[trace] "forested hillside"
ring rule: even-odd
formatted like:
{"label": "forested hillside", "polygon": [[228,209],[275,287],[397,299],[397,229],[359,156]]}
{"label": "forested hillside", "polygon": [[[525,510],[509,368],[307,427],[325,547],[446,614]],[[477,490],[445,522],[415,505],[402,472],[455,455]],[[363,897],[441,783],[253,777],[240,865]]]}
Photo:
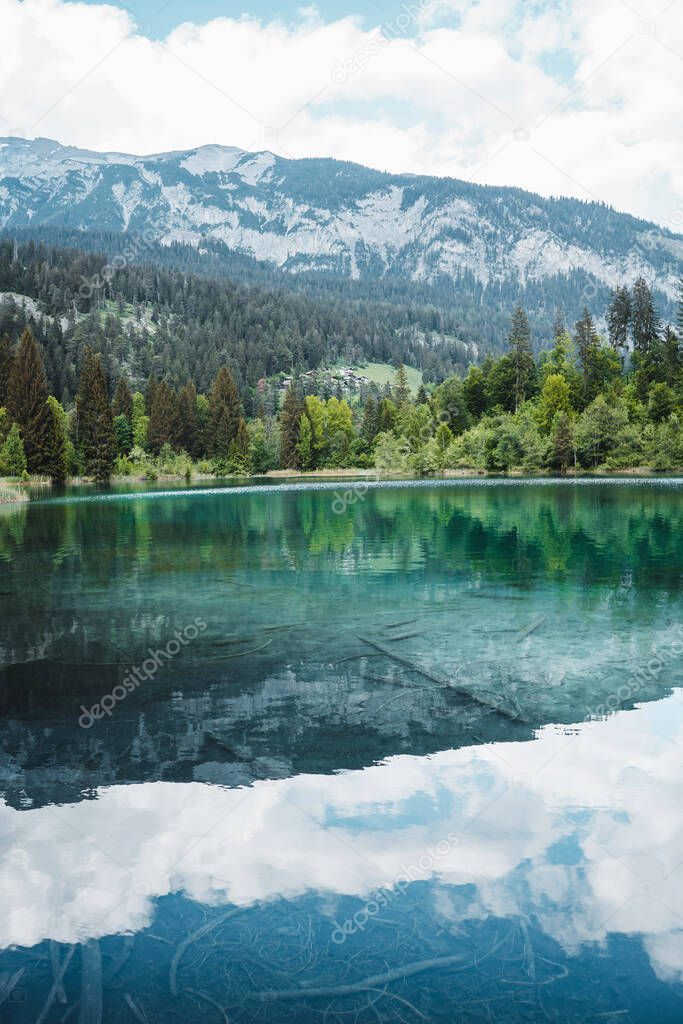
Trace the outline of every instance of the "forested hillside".
{"label": "forested hillside", "polygon": [[[337,394],[330,393],[330,381],[324,374],[308,373],[277,382],[260,379],[246,401],[227,365],[220,366],[207,393],[190,378],[179,389],[168,376],[151,375],[140,390],[125,367],[116,379],[106,374],[101,356],[86,344],[80,361],[76,401],[65,407],[49,392],[42,351],[28,328],[17,342],[0,334],[0,475],[28,478],[31,473],[60,482],[73,475],[105,482],[112,474],[156,479],[160,473],[190,478],[195,471],[218,476],[260,474],[275,469],[313,471],[321,469],[370,468],[422,475],[439,471],[463,469],[502,472],[519,469],[529,472],[636,468],[680,471],[683,467],[683,297],[679,311],[677,331],[663,324],[646,281],[640,277],[631,289],[617,288],[606,312],[610,338],[602,339],[587,308],[570,333],[558,315],[551,348],[534,359],[528,317],[520,306],[512,314],[505,355],[470,365],[466,376],[454,374],[429,392],[422,384],[413,398],[406,368],[398,362],[393,386],[362,380],[357,395],[345,397],[343,378],[337,381]],[[145,329],[145,305],[137,295],[131,330]],[[139,284],[160,302],[154,275]],[[81,322],[87,325],[98,320],[95,312]],[[353,489],[339,504],[358,498]],[[118,318],[128,315],[120,298]]]}
{"label": "forested hillside", "polygon": [[[545,276],[541,281],[530,277],[522,283],[515,274],[482,283],[471,270],[464,267],[449,275],[440,274],[427,281],[414,281],[395,270],[374,278],[355,280],[336,273],[300,269],[296,275],[228,247],[224,242],[205,238],[199,247],[177,242],[164,245],[145,236],[98,230],[83,231],[64,227],[36,227],[5,231],[5,239],[21,245],[35,241],[50,248],[78,250],[116,264],[123,258],[127,264],[150,264],[156,267],[219,280],[227,278],[236,283],[300,295],[325,302],[340,303],[362,310],[375,306],[376,315],[390,324],[411,324],[444,338],[457,338],[479,356],[504,352],[510,309],[521,303],[529,313],[534,348],[539,352],[551,336],[556,309],[562,308],[571,322],[581,316],[585,304],[598,317],[609,303],[611,288],[580,267]],[[664,315],[673,319],[675,303],[660,293],[659,302]],[[450,355],[446,352],[442,372]]]}
{"label": "forested hillside", "polygon": [[[245,285],[223,278],[203,276],[143,263],[107,261],[107,255],[28,242],[0,241],[0,293],[6,297],[0,305],[0,332],[16,337],[29,324],[43,347],[50,391],[67,404],[73,399],[85,347],[89,345],[102,356],[104,371],[111,380],[124,374],[137,387],[153,373],[180,386],[189,378],[205,391],[221,365],[228,365],[248,406],[258,380],[282,372],[297,373],[339,360],[352,364],[365,359],[381,362],[401,361],[423,369],[427,380],[441,380],[457,367],[466,368],[477,350],[445,336],[444,327],[455,328],[452,317],[447,324],[432,311],[378,303],[361,297],[351,303],[334,294],[313,298],[287,290]],[[34,301],[25,304],[22,295]]]}
{"label": "forested hillside", "polygon": [[145,240],[133,260],[165,261],[179,269],[204,269],[257,283],[358,300],[386,301],[399,307],[430,306],[457,319],[457,336],[496,353],[502,350],[506,317],[518,303],[526,307],[535,337],[548,339],[555,309],[560,305],[573,322],[587,305],[595,317],[606,307],[611,289],[632,284],[639,276],[648,281],[663,316],[671,318],[683,255],[683,237],[673,231],[598,203],[566,197],[546,197],[526,191],[428,175],[387,174],[345,161],[315,158],[290,160],[269,152],[247,152],[234,147],[211,145],[144,156],[88,151],[47,139],[0,138],[0,228],[8,232],[69,230],[74,233],[105,232],[122,254],[134,238]]}

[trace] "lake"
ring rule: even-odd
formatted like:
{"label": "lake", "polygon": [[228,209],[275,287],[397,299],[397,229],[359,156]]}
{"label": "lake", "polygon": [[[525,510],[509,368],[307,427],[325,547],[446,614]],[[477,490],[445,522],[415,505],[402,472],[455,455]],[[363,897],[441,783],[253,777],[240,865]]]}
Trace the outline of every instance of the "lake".
{"label": "lake", "polygon": [[0,1020],[23,1022],[229,1021],[238,1024],[408,1022],[681,1023],[683,1010],[683,480],[391,482],[92,492],[83,489],[0,509],[0,901]]}

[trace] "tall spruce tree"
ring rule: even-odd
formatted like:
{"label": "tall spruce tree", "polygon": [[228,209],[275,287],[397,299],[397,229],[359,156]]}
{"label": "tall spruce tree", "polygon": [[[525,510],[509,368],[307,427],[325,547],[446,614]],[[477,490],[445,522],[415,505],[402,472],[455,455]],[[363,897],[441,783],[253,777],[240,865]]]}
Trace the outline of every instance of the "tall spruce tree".
{"label": "tall spruce tree", "polygon": [[50,475],[53,438],[53,419],[47,403],[48,393],[45,372],[40,351],[31,331],[27,328],[23,333],[13,359],[7,387],[7,409],[11,420],[20,426],[29,473]]}
{"label": "tall spruce tree", "polygon": [[123,414],[114,416],[114,426],[118,456],[128,456],[133,448],[134,438],[133,430],[127,418]]}
{"label": "tall spruce tree", "polygon": [[661,349],[661,370],[664,382],[672,386],[676,385],[681,378],[681,374],[683,370],[683,348],[680,337],[671,327],[667,325],[664,332]]}
{"label": "tall spruce tree", "polygon": [[407,404],[410,398],[410,388],[407,373],[403,363],[399,362],[397,366],[396,373],[395,382],[393,390],[393,397],[396,404],[399,408]]}
{"label": "tall spruce tree", "polygon": [[294,386],[290,386],[286,392],[280,416],[281,438],[280,464],[282,468],[288,468],[295,469],[299,467],[299,455],[298,448],[300,429],[300,424],[303,408]]}
{"label": "tall spruce tree", "polygon": [[68,468],[67,461],[67,414],[55,397],[49,396],[48,402],[51,418],[51,430],[50,435],[48,472],[53,482],[62,483],[66,480]]}
{"label": "tall spruce tree", "polygon": [[553,331],[553,336],[555,340],[566,334],[566,327],[564,313],[562,309],[558,307],[555,312]]}
{"label": "tall spruce tree", "polygon": [[235,437],[232,443],[229,458],[230,466],[233,472],[249,475],[252,471],[252,463],[250,449],[250,438],[245,420],[240,416]]}
{"label": "tall spruce tree", "polygon": [[120,377],[117,382],[112,402],[112,412],[114,417],[121,415],[125,416],[131,426],[133,421],[133,398],[127,381],[124,377]]}
{"label": "tall spruce tree", "polygon": [[167,444],[176,449],[179,445],[180,424],[176,392],[164,378],[156,388],[150,415],[148,430],[148,445],[153,454],[158,454],[163,446]]}
{"label": "tall spruce tree", "polygon": [[623,354],[627,350],[632,311],[631,297],[628,288],[624,286],[618,288],[614,291],[607,315],[607,320],[610,343],[615,350]]}
{"label": "tall spruce tree", "polygon": [[198,458],[200,454],[200,446],[199,427],[197,407],[197,393],[194,385],[189,379],[179,394],[178,403],[179,437],[180,447],[186,451],[192,458]]}
{"label": "tall spruce tree", "polygon": [[631,328],[634,348],[642,356],[647,356],[656,345],[660,335],[661,327],[661,320],[655,308],[651,290],[644,278],[639,277],[633,285]]}
{"label": "tall spruce tree", "polygon": [[151,416],[151,411],[153,404],[156,391],[159,385],[159,380],[155,374],[150,374],[145,389],[145,412],[147,416]]}
{"label": "tall spruce tree", "polygon": [[9,380],[13,359],[12,347],[9,335],[0,336],[0,407],[6,406],[7,400],[7,395]]}
{"label": "tall spruce tree", "polygon": [[81,372],[76,404],[78,441],[86,474],[93,477],[99,482],[106,482],[111,475],[116,454],[116,439],[111,408],[108,397],[106,381],[99,357],[89,347],[85,354]]}
{"label": "tall spruce tree", "polygon": [[215,378],[208,396],[207,445],[209,454],[217,458],[229,458],[232,444],[237,434],[242,410],[238,389],[232,376],[226,367],[221,367]]}
{"label": "tall spruce tree", "polygon": [[523,403],[529,392],[534,370],[534,362],[531,347],[531,339],[529,323],[526,311],[519,305],[512,314],[509,340],[510,358],[514,372],[514,388],[515,410]]}
{"label": "tall spruce tree", "polygon": [[594,361],[595,353],[599,345],[599,337],[596,331],[593,317],[585,306],[581,319],[576,322],[574,340],[579,362],[584,380],[584,385],[588,386]]}
{"label": "tall spruce tree", "polygon": [[369,395],[365,403],[360,433],[367,448],[371,447],[379,430],[379,411],[377,403],[373,395]]}

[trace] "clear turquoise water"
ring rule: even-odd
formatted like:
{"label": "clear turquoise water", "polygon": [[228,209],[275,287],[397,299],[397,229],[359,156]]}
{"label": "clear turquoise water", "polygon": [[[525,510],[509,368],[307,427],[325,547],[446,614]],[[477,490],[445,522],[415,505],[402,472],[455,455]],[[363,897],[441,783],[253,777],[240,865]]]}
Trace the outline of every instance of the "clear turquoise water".
{"label": "clear turquoise water", "polygon": [[278,487],[91,495],[81,491],[0,512],[0,845],[0,1020],[311,1022],[434,1021],[680,1022],[683,1018],[683,692],[683,489],[679,482],[456,482],[440,485]]}

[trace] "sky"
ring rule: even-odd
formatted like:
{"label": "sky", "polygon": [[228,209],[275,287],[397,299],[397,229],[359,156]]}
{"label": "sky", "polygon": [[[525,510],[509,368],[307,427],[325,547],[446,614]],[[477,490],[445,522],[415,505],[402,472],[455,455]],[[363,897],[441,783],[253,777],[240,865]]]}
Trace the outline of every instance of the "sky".
{"label": "sky", "polygon": [[389,171],[439,175],[602,201],[683,232],[683,0],[334,0],[320,5],[262,0],[130,0],[126,4],[56,0],[0,0],[0,38],[6,41],[0,66],[0,136],[47,137],[86,148],[144,154],[218,143],[253,150],[267,149],[286,157],[331,156]]}

